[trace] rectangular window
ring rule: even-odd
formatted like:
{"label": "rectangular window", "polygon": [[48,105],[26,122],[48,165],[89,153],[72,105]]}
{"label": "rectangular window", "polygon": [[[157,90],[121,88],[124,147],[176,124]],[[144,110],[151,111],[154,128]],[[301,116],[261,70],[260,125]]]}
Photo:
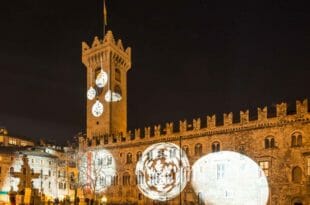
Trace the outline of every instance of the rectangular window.
{"label": "rectangular window", "polygon": [[225,165],[223,164],[217,164],[217,179],[223,179],[224,178],[225,170]]}
{"label": "rectangular window", "polygon": [[121,82],[121,71],[119,69],[115,69],[115,80],[119,82]]}
{"label": "rectangular window", "polygon": [[9,144],[12,145],[16,145],[17,144],[17,140],[13,138],[9,138]]}
{"label": "rectangular window", "polygon": [[265,176],[269,176],[269,161],[260,161],[259,164],[260,168],[262,169],[265,174]]}

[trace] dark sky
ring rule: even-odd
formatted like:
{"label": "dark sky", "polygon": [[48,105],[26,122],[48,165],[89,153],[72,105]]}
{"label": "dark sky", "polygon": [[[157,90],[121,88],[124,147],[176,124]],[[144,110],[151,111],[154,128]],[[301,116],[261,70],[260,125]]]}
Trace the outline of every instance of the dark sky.
{"label": "dark sky", "polygon": [[[156,123],[201,117],[215,113],[220,114],[231,111],[236,114],[241,110],[250,109],[255,110],[257,106],[269,105],[272,109],[277,102],[286,101],[291,107],[296,99],[303,99],[310,96],[309,82],[310,70],[310,6],[305,1],[219,0],[159,0],[155,1],[139,0],[108,0],[108,23],[116,38],[121,38],[125,46],[132,46],[132,68],[128,74],[128,122],[130,129]],[[17,1],[2,1],[0,18],[1,28],[0,37],[1,41],[0,52],[0,89],[1,93],[0,108],[0,123],[8,128],[12,134],[27,136],[36,139],[42,137],[62,143],[71,138],[78,132],[85,129],[85,69],[81,62],[81,41],[92,42],[94,35],[102,35],[102,0],[37,0]]]}

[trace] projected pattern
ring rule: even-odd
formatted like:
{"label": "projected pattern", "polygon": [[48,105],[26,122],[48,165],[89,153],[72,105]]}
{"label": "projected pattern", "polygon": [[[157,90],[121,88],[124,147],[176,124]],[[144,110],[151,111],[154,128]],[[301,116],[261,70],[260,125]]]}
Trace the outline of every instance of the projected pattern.
{"label": "projected pattern", "polygon": [[138,181],[138,187],[143,194],[148,197],[154,200],[165,201],[171,199],[175,197],[184,189],[189,178],[190,166],[186,155],[182,150],[180,153],[180,149],[177,145],[170,143],[159,143],[151,146],[146,149],[143,153],[141,158],[137,164],[136,169],[136,173]]}
{"label": "projected pattern", "polygon": [[254,161],[247,157],[238,153],[229,151],[221,151],[223,152],[211,153],[201,158],[193,165],[192,172],[193,170],[192,179],[192,185],[199,199],[200,203],[219,205],[225,204],[226,205],[266,205],[268,198],[268,183],[263,171],[261,169]]}
{"label": "projected pattern", "polygon": [[80,184],[84,189],[90,193],[99,193],[104,192],[106,188],[107,188],[113,183],[116,172],[115,171],[115,161],[112,155],[106,150],[100,149],[101,150],[96,150],[85,152],[80,159],[79,166],[80,179],[79,177]]}
{"label": "projected pattern", "polygon": [[118,92],[113,92],[110,90],[109,89],[105,95],[105,100],[108,102],[117,102],[121,100],[122,98],[121,94],[117,93]]}

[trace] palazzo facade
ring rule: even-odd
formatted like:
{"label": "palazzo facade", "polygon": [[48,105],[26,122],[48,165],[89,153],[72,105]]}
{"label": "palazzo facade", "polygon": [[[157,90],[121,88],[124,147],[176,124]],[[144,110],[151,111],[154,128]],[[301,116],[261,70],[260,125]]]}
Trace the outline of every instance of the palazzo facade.
{"label": "palazzo facade", "polygon": [[188,159],[190,166],[203,156],[213,152],[230,151],[240,153],[254,160],[264,173],[267,178],[269,191],[268,205],[310,205],[310,116],[308,108],[308,100],[297,101],[293,112],[288,112],[288,107],[286,103],[277,104],[274,114],[266,107],[257,109],[257,113],[249,113],[249,110],[240,111],[240,116],[235,116],[231,113],[225,113],[222,117],[213,115],[195,119],[181,121],[177,124],[169,122],[164,125],[157,125],[127,132],[127,72],[131,66],[131,48],[124,48],[121,40],[116,41],[111,31],[108,31],[103,39],[95,38],[91,45],[82,42],[82,61],[87,70],[87,87],[88,91],[87,110],[87,130],[86,135],[79,138],[79,150],[81,154],[96,150],[107,150],[115,161],[115,173],[108,179],[102,178],[100,183],[106,188],[99,195],[109,204],[181,204],[204,204],[199,195],[195,193],[191,184],[191,177],[189,177],[185,187],[180,195],[165,201],[158,201],[146,196],[138,189],[139,181],[136,171],[136,166],[145,150],[152,145],[159,143],[172,143],[182,148]]}

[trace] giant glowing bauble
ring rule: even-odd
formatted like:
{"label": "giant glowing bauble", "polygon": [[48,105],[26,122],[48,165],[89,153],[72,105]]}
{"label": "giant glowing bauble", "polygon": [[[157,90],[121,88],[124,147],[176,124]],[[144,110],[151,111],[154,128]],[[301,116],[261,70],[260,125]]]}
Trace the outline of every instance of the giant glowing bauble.
{"label": "giant glowing bauble", "polygon": [[141,192],[146,196],[154,200],[165,201],[173,198],[180,194],[180,193],[185,187],[187,183],[190,179],[190,166],[186,154],[177,145],[170,143],[159,143],[150,146],[143,152],[142,156],[138,162],[136,166],[136,171],[135,171],[138,182],[138,187]]}
{"label": "giant glowing bauble", "polygon": [[105,100],[108,102],[117,102],[121,100],[122,98],[121,94],[114,92],[113,92],[110,90],[109,89],[105,95]]}
{"label": "giant glowing bauble", "polygon": [[101,69],[99,74],[97,75],[95,83],[96,83],[96,84],[99,88],[103,88],[107,83],[108,81],[108,76],[106,72]]}
{"label": "giant glowing bauble", "polygon": [[96,94],[96,90],[91,86],[88,90],[87,92],[87,96],[88,100],[93,100],[95,98]]}
{"label": "giant glowing bauble", "polygon": [[97,117],[101,116],[104,110],[104,106],[103,105],[99,100],[96,100],[96,101],[92,107],[92,112],[93,116]]}
{"label": "giant glowing bauble", "polygon": [[224,205],[266,205],[268,198],[268,183],[265,175],[261,168],[251,159],[239,153],[228,151],[223,151],[221,152],[211,153],[201,158],[195,162],[192,168],[192,186],[198,196],[198,200],[205,203],[203,204]]}
{"label": "giant glowing bauble", "polygon": [[104,149],[95,149],[97,150],[88,151],[82,155],[79,161],[79,182],[81,187],[83,187],[84,191],[91,193],[102,193],[110,186],[114,183],[116,172],[116,164],[112,154],[108,151]]}

